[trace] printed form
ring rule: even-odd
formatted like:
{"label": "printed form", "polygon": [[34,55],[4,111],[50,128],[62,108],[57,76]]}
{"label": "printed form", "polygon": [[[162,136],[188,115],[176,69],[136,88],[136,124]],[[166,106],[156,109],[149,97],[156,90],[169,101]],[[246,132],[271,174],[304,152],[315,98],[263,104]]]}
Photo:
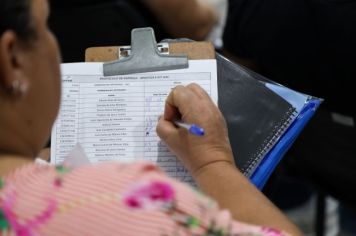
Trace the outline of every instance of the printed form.
{"label": "printed form", "polygon": [[60,164],[78,142],[83,148],[91,163],[116,160],[121,161],[147,160],[155,162],[171,176],[185,182],[192,182],[191,177],[187,171],[156,134],[156,127],[159,115],[163,115],[165,99],[173,88],[178,85],[186,85],[192,83],[196,83],[203,87],[216,103],[218,97],[216,60],[195,60],[189,62],[189,68],[184,69],[114,76],[103,76],[103,63],[76,63],[62,64],[62,95],[60,112],[52,130],[51,147],[51,163]]}

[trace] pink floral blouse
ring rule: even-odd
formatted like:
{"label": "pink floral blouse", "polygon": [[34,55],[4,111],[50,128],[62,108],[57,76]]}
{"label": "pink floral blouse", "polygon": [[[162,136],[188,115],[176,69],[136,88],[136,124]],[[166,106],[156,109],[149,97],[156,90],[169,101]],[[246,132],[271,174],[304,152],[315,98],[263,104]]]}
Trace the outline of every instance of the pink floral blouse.
{"label": "pink floral blouse", "polygon": [[33,164],[22,167],[5,179],[0,181],[0,235],[37,236],[47,235],[56,236],[76,236],[81,235],[90,236],[98,235],[171,236],[192,235],[199,236],[266,235],[270,236],[285,235],[281,232],[270,228],[249,225],[232,220],[230,213],[225,210],[220,210],[214,201],[189,187],[168,177],[158,168],[152,164],[144,162],[132,164],[125,164],[113,162],[94,165],[88,165],[73,169],[62,166],[54,166]]}

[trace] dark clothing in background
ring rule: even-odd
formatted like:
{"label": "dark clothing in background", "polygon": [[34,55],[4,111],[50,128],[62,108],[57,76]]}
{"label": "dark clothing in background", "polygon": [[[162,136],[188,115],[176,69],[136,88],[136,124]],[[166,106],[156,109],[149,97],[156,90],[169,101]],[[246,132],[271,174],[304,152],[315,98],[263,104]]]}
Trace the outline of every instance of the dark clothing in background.
{"label": "dark clothing in background", "polygon": [[[260,69],[260,73],[275,81],[299,91],[326,99],[320,109],[287,155],[286,163],[289,170],[297,176],[307,179],[334,196],[356,208],[356,192],[351,190],[356,184],[356,133],[355,126],[356,118],[355,89],[352,85],[356,79],[356,0],[230,0],[228,19],[224,35],[224,48],[237,57],[254,60]],[[334,112],[353,117],[354,125],[345,125],[337,122],[331,117]]]}
{"label": "dark clothing in background", "polygon": [[347,206],[351,207],[356,212],[356,191],[354,191],[356,184],[356,132],[355,127],[350,127],[334,122],[331,117],[329,112],[324,109],[320,109],[315,115],[299,138],[296,141],[293,147],[289,153],[285,163],[286,168],[291,176],[300,177],[305,180],[310,181],[316,185],[318,189],[325,191],[344,203]]}
{"label": "dark clothing in background", "polygon": [[76,62],[84,60],[85,49],[89,47],[100,46],[107,46],[130,45],[131,41],[131,29],[141,27],[153,27],[155,31],[157,41],[170,36],[167,33],[151,12],[147,10],[140,0],[50,0],[51,10],[51,15],[49,21],[50,27],[58,39],[62,51],[63,62]]}
{"label": "dark clothing in background", "polygon": [[224,45],[226,49],[239,57],[255,59],[261,68],[261,72],[271,79],[293,88],[325,99],[323,106],[330,110],[344,114],[356,115],[356,106],[351,103],[354,89],[351,85],[356,78],[356,0],[230,0],[230,6],[227,25],[224,37]]}

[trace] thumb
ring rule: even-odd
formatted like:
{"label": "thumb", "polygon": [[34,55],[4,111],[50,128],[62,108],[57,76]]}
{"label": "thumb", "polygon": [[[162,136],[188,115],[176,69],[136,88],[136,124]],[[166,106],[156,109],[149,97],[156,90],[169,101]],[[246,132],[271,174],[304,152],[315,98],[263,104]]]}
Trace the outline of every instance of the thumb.
{"label": "thumb", "polygon": [[177,127],[170,121],[165,120],[163,116],[161,116],[159,120],[156,128],[156,132],[159,137],[166,143],[169,145],[171,141],[177,137],[178,137],[178,133],[179,131]]}

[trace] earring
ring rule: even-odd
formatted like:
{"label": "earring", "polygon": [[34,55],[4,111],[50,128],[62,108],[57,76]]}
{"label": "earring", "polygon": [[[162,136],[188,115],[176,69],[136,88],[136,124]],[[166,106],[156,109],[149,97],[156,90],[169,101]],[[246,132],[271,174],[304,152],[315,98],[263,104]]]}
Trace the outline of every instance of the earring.
{"label": "earring", "polygon": [[28,88],[28,84],[22,81],[17,79],[12,82],[10,89],[11,94],[15,95],[16,96],[22,97],[25,93],[27,93]]}

